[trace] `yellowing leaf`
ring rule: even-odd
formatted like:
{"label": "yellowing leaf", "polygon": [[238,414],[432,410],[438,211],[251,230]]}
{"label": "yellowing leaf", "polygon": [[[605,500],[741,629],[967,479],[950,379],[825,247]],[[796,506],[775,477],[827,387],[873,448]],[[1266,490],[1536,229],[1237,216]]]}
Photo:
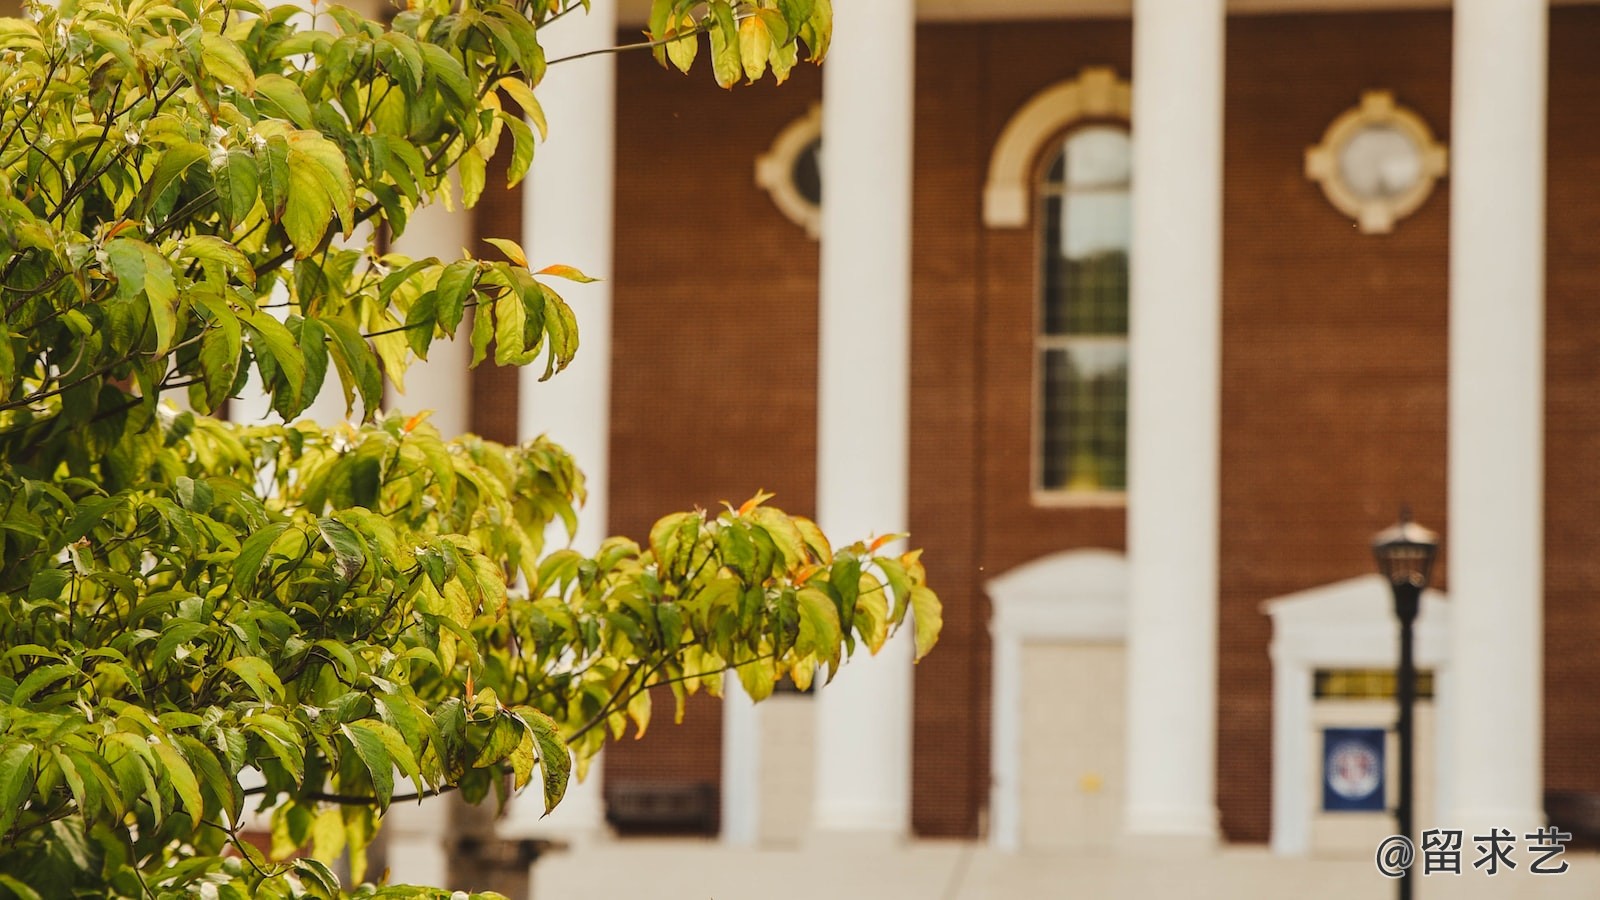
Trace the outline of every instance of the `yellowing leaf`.
{"label": "yellowing leaf", "polygon": [[561,278],[580,283],[592,283],[600,280],[589,276],[572,266],[556,264],[545,267],[534,274]]}
{"label": "yellowing leaf", "polygon": [[911,612],[914,622],[914,631],[916,647],[916,660],[920,661],[934,646],[942,629],[942,611],[940,603],[932,590],[923,585],[919,584],[912,587],[910,593]]}
{"label": "yellowing leaf", "polygon": [[713,22],[711,30],[711,42],[713,70],[717,83],[724,88],[732,88],[739,80],[743,72],[740,54],[738,28],[731,8],[725,0],[713,0],[710,6]]}
{"label": "yellowing leaf", "polygon": [[513,263],[523,268],[528,268],[527,257],[520,245],[514,241],[501,238],[486,238],[486,242],[497,248]]}
{"label": "yellowing leaf", "polygon": [[221,35],[208,33],[201,36],[202,60],[205,67],[214,78],[246,94],[253,94],[257,86],[254,72],[247,59],[234,43]]}
{"label": "yellowing leaf", "polygon": [[684,15],[677,27],[668,27],[665,36],[669,41],[665,46],[667,57],[679,70],[686,73],[690,70],[697,55],[700,29],[692,16]]}
{"label": "yellowing leaf", "polygon": [[739,25],[739,46],[743,69],[749,81],[753,82],[761,78],[765,73],[772,44],[772,35],[765,21],[759,16],[752,15],[744,19]]}

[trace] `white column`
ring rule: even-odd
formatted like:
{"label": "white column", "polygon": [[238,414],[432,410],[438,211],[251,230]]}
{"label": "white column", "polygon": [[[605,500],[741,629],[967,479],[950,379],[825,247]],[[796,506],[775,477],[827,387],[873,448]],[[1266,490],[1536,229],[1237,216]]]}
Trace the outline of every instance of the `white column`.
{"label": "white column", "polygon": [[[549,140],[540,146],[524,189],[522,242],[534,269],[556,263],[572,265],[602,280],[585,286],[557,280],[549,282],[571,304],[579,324],[581,346],[567,370],[542,383],[543,362],[522,369],[519,385],[519,439],[528,440],[545,433],[569,450],[586,476],[588,495],[574,548],[594,552],[607,534],[611,332],[611,289],[613,234],[615,56],[605,54],[552,66],[537,93],[550,127]],[[585,782],[573,780],[562,803],[547,818],[539,819],[543,805],[531,793],[514,801],[500,833],[521,836],[556,836],[570,840],[588,840],[605,834],[602,786],[603,761],[596,759]],[[617,0],[595,0],[587,14],[568,15],[540,35],[548,60],[617,44]],[[553,546],[565,538],[552,532]]]}
{"label": "white column", "polygon": [[[825,66],[823,110],[825,201],[822,211],[817,502],[820,523],[832,539],[844,542],[907,529],[911,184],[912,158],[914,3],[910,0],[875,0],[837,5],[833,46]],[[912,692],[911,641],[908,629],[871,659],[861,654],[845,667],[838,680],[819,691],[815,826],[820,832],[868,832],[901,837],[909,830]]]}
{"label": "white column", "polygon": [[[426,410],[433,411],[429,420],[447,440],[470,431],[470,319],[458,330],[456,339],[438,338],[430,345],[428,359],[415,361],[404,377],[405,391],[397,395],[392,392],[386,399],[386,406],[413,414]],[[452,212],[439,203],[417,209],[410,218],[404,233],[394,241],[394,251],[417,259],[435,256],[444,264],[460,259],[472,240],[472,213],[458,207]]]}
{"label": "white column", "polygon": [[[523,211],[524,247],[534,268],[556,263],[575,266],[601,281],[583,286],[555,279],[548,282],[569,302],[579,322],[580,340],[576,358],[566,370],[541,383],[542,361],[521,370],[518,435],[525,440],[545,433],[569,450],[587,476],[588,502],[580,523],[579,549],[597,549],[607,528],[611,339],[611,286],[613,241],[615,57],[607,54],[553,65],[539,88],[539,98],[550,126],[549,140],[540,146],[525,188]],[[617,44],[616,0],[595,0],[589,13],[569,15],[541,34],[549,60]]]}
{"label": "white column", "polygon": [[446,884],[449,879],[449,855],[444,842],[452,834],[450,805],[456,801],[455,797],[443,796],[430,798],[417,802],[395,803],[384,817],[382,836],[390,883],[437,886]]}
{"label": "white column", "polygon": [[753,846],[760,842],[761,802],[761,710],[743,689],[734,669],[728,669],[723,680],[723,714],[721,792],[721,836],[724,843],[734,846]]}
{"label": "white column", "polygon": [[1133,142],[1133,232],[1131,270],[1128,551],[1131,563],[1128,698],[1127,832],[1135,838],[1169,837],[1210,842],[1216,840],[1215,783],[1221,218],[1224,13],[1222,0],[1136,0],[1134,13]]}
{"label": "white column", "polygon": [[1449,354],[1449,575],[1453,608],[1452,671],[1462,698],[1449,738],[1453,762],[1447,802],[1456,822],[1473,827],[1494,826],[1523,830],[1542,821],[1543,459],[1544,214],[1547,3],[1515,0],[1458,0],[1454,8]]}

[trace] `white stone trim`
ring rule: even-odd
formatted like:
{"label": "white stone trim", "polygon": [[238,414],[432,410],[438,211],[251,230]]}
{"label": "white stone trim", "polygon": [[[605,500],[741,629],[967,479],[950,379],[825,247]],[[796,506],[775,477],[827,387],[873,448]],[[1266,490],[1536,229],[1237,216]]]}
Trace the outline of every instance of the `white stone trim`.
{"label": "white stone trim", "polygon": [[[1398,661],[1399,626],[1394,615],[1392,589],[1382,577],[1374,573],[1267,600],[1260,609],[1272,619],[1273,635],[1269,651],[1273,663],[1272,784],[1271,849],[1279,856],[1305,856],[1311,851],[1311,825],[1316,802],[1311,790],[1313,676],[1318,668],[1393,669]],[[1443,594],[1431,590],[1424,594],[1415,631],[1415,656],[1417,668],[1434,670],[1436,733],[1445,736],[1453,707],[1450,702],[1451,679],[1446,675],[1449,659],[1449,607]],[[1445,739],[1436,742],[1434,773],[1440,777],[1446,764]],[[1421,823],[1437,822],[1437,811],[1429,810],[1418,818]]]}
{"label": "white stone trim", "polygon": [[1127,633],[1127,560],[1122,554],[1107,550],[1093,549],[1058,552],[1024,564],[986,583],[993,610],[990,626],[993,643],[991,697],[991,781],[989,843],[998,850],[1015,851],[1020,848],[1021,798],[1021,668],[1024,645],[1034,642],[1123,643]]}
{"label": "white stone trim", "polygon": [[[1392,92],[1385,90],[1364,91],[1359,105],[1343,112],[1328,126],[1320,143],[1307,149],[1305,156],[1305,176],[1319,184],[1330,203],[1337,209],[1355,219],[1364,234],[1385,234],[1391,232],[1397,221],[1410,215],[1425,202],[1448,169],[1447,149],[1437,142],[1427,123],[1411,109],[1396,104]],[[1384,125],[1404,133],[1418,150],[1420,169],[1416,183],[1399,196],[1385,198],[1365,197],[1355,192],[1345,181],[1341,172],[1339,156],[1345,145],[1365,128]]]}
{"label": "white stone trim", "polygon": [[822,135],[822,115],[820,103],[813,103],[806,114],[795,120],[779,132],[767,152],[757,158],[755,168],[755,183],[768,192],[774,203],[786,217],[804,229],[813,241],[819,237],[821,226],[821,206],[812,203],[797,190],[792,175],[794,163],[805,148]]}
{"label": "white stone trim", "polygon": [[1076,78],[1058,83],[1035,94],[1008,120],[991,154],[983,198],[983,219],[986,226],[992,228],[1020,228],[1027,224],[1034,193],[1034,169],[1037,156],[1044,143],[1075,122],[1085,119],[1119,119],[1127,122],[1131,117],[1131,89],[1128,81],[1118,78],[1114,70],[1107,67],[1087,67]]}

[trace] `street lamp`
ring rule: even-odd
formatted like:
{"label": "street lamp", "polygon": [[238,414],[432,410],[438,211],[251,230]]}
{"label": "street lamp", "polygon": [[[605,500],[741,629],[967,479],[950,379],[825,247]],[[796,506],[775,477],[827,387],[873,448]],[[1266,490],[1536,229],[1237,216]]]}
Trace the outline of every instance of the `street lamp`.
{"label": "street lamp", "polygon": [[[1408,509],[1403,508],[1398,523],[1374,536],[1372,547],[1380,573],[1388,580],[1393,590],[1395,613],[1400,625],[1400,651],[1396,687],[1399,715],[1397,730],[1400,750],[1397,818],[1400,834],[1408,840],[1418,840],[1413,828],[1414,709],[1416,689],[1416,671],[1413,653],[1413,627],[1419,612],[1421,592],[1429,585],[1431,570],[1440,545],[1437,534],[1412,522]],[[1408,866],[1399,879],[1399,898],[1407,900],[1411,897],[1411,870]]]}

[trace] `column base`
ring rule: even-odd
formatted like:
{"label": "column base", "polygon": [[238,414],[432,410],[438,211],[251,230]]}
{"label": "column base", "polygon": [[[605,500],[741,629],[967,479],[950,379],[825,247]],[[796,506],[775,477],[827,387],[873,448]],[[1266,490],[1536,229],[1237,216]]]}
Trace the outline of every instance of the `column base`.
{"label": "column base", "polygon": [[1474,809],[1458,809],[1446,815],[1443,821],[1431,822],[1419,819],[1415,826],[1419,832],[1431,829],[1461,829],[1468,838],[1474,834],[1488,833],[1490,829],[1506,829],[1512,831],[1520,841],[1523,836],[1545,827],[1549,823],[1543,810],[1478,808]]}
{"label": "column base", "polygon": [[802,845],[808,850],[821,852],[829,855],[855,853],[873,854],[900,849],[909,843],[909,836],[901,829],[870,829],[857,827],[848,829],[834,829],[814,828],[806,834]]}
{"label": "column base", "polygon": [[1158,855],[1185,858],[1203,857],[1215,854],[1221,843],[1221,835],[1216,812],[1184,809],[1140,809],[1127,811],[1126,824],[1118,844],[1124,854],[1149,857]]}

